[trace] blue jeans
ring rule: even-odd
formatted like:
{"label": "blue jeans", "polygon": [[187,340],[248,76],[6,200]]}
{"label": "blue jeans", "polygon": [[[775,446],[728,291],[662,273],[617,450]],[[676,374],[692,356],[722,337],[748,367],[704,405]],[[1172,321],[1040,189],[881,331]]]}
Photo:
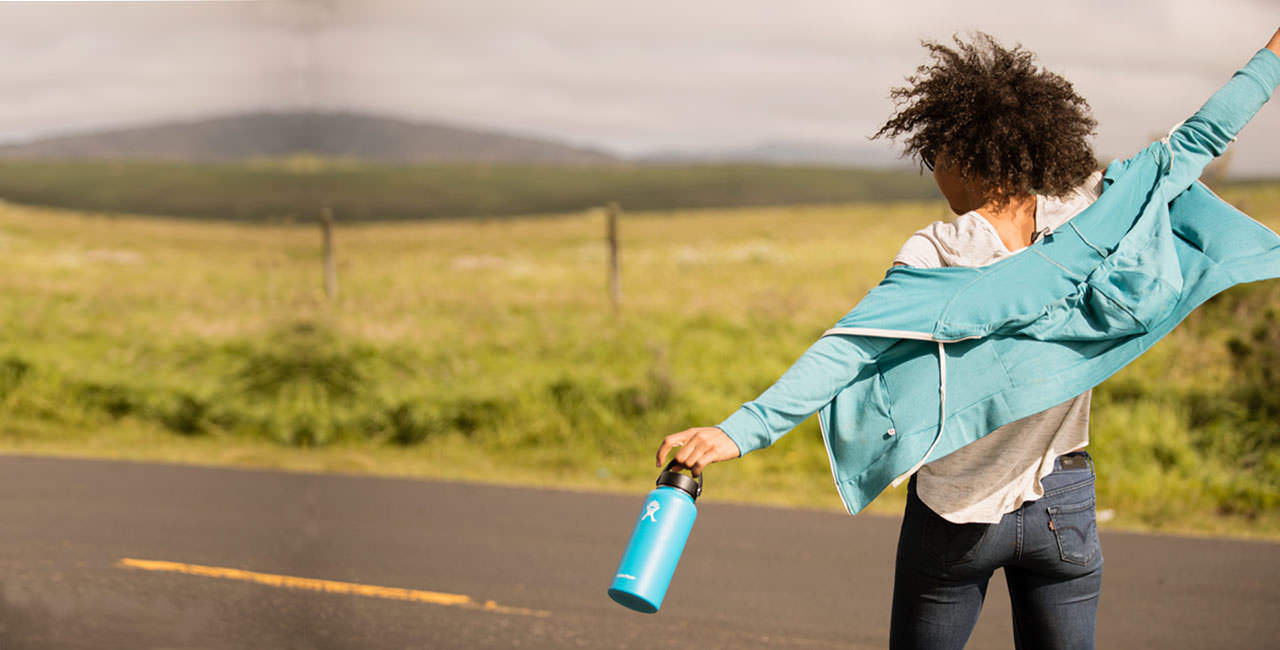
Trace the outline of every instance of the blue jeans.
{"label": "blue jeans", "polygon": [[918,498],[912,477],[897,552],[890,638],[891,649],[958,649],[964,646],[978,618],[992,571],[1003,566],[1011,602],[1015,647],[1035,649],[1093,648],[1097,609],[1100,595],[1103,559],[1096,527],[1093,466],[1087,452],[1076,452],[1055,459],[1055,471],[1042,480],[1045,496],[1003,516],[999,524],[952,524],[932,511]]}

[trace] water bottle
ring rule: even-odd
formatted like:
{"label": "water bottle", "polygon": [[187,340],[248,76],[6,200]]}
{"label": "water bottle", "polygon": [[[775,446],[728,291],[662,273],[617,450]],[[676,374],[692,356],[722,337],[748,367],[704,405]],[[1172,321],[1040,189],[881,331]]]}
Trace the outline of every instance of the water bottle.
{"label": "water bottle", "polygon": [[671,461],[657,479],[657,487],[648,494],[632,535],[621,560],[608,593],[613,600],[626,607],[644,613],[655,613],[659,609],[697,515],[695,500],[701,494],[703,481],[673,470],[677,462]]}

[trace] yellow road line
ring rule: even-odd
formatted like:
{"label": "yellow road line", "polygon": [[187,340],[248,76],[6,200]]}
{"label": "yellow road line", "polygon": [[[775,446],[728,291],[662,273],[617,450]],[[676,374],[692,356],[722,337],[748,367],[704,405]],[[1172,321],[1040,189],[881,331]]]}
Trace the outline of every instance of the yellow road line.
{"label": "yellow road line", "polygon": [[497,613],[545,617],[550,615],[549,611],[499,605],[491,600],[480,602],[466,595],[382,586],[254,572],[233,568],[196,565],[177,562],[123,558],[116,563],[117,567],[139,569],[148,571],[169,572],[214,578],[237,580],[276,587],[342,594],[351,594],[377,598],[416,602],[475,609]]}

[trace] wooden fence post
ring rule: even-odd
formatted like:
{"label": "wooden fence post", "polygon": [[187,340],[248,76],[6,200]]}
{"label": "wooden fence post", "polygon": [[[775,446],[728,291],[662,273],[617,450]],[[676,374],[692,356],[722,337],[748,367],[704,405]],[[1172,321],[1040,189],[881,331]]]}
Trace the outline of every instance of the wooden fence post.
{"label": "wooden fence post", "polygon": [[619,246],[617,224],[620,208],[617,202],[610,202],[606,209],[606,237],[609,253],[608,282],[612,305],[615,314],[619,311],[621,296]]}
{"label": "wooden fence post", "polygon": [[324,286],[326,296],[332,300],[337,298],[337,275],[333,236],[333,218],[331,209],[326,207],[322,210],[321,223],[323,239],[324,275]]}

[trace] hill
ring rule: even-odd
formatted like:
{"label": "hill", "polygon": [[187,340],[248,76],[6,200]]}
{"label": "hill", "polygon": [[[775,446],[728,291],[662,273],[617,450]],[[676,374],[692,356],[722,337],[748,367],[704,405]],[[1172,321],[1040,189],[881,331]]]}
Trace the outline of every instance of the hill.
{"label": "hill", "polygon": [[866,144],[796,140],[773,140],[749,146],[715,150],[678,150],[654,152],[642,156],[639,161],[652,164],[713,164],[742,163],[780,165],[794,165],[889,169],[908,169],[912,166],[910,161],[903,160],[887,149]]}
{"label": "hill", "polygon": [[541,164],[611,164],[619,160],[607,152],[563,144],[545,139],[350,112],[257,112],[205,119],[50,137],[28,142],[0,147],[0,158],[21,159],[99,159],[160,160],[190,162],[222,162],[307,153],[327,157],[350,157],[377,162],[491,162]]}

